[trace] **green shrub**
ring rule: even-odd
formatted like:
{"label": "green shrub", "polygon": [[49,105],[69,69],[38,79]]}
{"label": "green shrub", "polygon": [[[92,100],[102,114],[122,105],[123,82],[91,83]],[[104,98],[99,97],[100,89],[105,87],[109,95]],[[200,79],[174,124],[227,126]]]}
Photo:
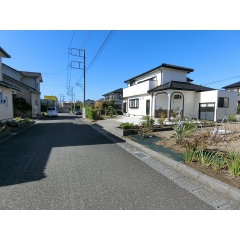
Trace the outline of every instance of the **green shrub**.
{"label": "green shrub", "polygon": [[240,105],[238,105],[237,108],[237,113],[240,113]]}
{"label": "green shrub", "polygon": [[90,119],[96,120],[97,118],[97,110],[95,110],[88,106],[86,106],[86,116],[89,120]]}
{"label": "green shrub", "polygon": [[107,111],[108,114],[112,117],[113,117],[114,111],[113,106],[108,106]]}
{"label": "green shrub", "polygon": [[229,114],[228,117],[227,117],[230,122],[237,122],[237,118],[233,115]]}
{"label": "green shrub", "polygon": [[114,114],[117,115],[123,115],[123,112],[119,109],[114,109]]}
{"label": "green shrub", "polygon": [[121,123],[120,126],[122,129],[133,129],[134,127],[134,123],[124,122],[126,123]]}

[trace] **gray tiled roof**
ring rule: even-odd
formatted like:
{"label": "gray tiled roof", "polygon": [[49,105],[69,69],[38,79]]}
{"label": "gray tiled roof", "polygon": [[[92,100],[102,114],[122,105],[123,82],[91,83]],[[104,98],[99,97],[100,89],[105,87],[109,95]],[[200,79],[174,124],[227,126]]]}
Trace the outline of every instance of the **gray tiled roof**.
{"label": "gray tiled roof", "polygon": [[37,90],[33,88],[28,85],[25,84],[21,82],[16,80],[17,79],[14,79],[9,76],[5,74],[3,74],[3,78],[4,77],[11,80],[12,81],[16,83],[25,87],[26,88],[30,89],[35,92],[39,92],[37,91],[35,91]]}
{"label": "gray tiled roof", "polygon": [[40,77],[41,75],[41,73],[35,72],[20,71],[19,71],[21,74],[27,77]]}
{"label": "gray tiled roof", "polygon": [[4,49],[0,47],[0,57],[2,57],[11,58],[11,57]]}
{"label": "gray tiled roof", "polygon": [[21,91],[20,88],[19,88],[15,86],[10,84],[3,81],[0,81],[0,86],[1,86],[12,89],[19,91]]}
{"label": "gray tiled roof", "polygon": [[188,73],[195,71],[193,70],[195,69],[183,67],[175,65],[167,64],[168,63],[164,63],[162,64],[161,65],[150,70],[136,76],[125,81],[124,80],[125,84],[127,82],[135,79],[142,76],[157,70],[161,68],[168,68],[180,70],[186,71]]}
{"label": "gray tiled roof", "polygon": [[117,89],[108,93],[107,93],[101,96],[109,95],[107,94],[114,93],[123,93],[123,88],[118,88],[120,89]]}
{"label": "gray tiled roof", "polygon": [[221,88],[224,88],[222,89],[233,88],[240,87],[240,81],[226,86]]}
{"label": "gray tiled roof", "polygon": [[194,91],[199,92],[204,91],[215,90],[215,89],[194,84],[187,82],[171,81],[165,84],[152,89],[147,92],[151,93],[149,92],[154,92],[161,91],[169,89],[179,90]]}

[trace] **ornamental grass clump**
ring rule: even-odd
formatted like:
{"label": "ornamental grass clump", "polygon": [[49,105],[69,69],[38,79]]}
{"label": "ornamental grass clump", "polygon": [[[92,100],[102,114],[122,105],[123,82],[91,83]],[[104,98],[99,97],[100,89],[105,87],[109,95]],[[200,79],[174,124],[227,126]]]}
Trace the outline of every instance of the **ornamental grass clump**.
{"label": "ornamental grass clump", "polygon": [[197,153],[198,152],[193,149],[191,148],[187,150],[183,153],[183,156],[184,162],[196,162]]}
{"label": "ornamental grass clump", "polygon": [[227,163],[228,168],[231,174],[235,177],[240,176],[240,152],[228,151],[227,154],[228,161],[226,161]]}
{"label": "ornamental grass clump", "polygon": [[190,134],[196,130],[197,126],[197,124],[196,123],[188,122],[181,122],[177,127],[173,128],[175,132],[171,137],[171,138],[175,138],[176,142],[177,143],[181,143],[183,139],[187,137]]}

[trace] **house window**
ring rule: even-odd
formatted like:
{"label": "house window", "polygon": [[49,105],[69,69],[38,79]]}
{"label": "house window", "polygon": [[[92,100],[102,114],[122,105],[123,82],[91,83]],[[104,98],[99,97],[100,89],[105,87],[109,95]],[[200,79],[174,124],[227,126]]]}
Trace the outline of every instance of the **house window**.
{"label": "house window", "polygon": [[133,81],[130,81],[130,86],[136,85],[135,84],[135,80],[131,80]]}
{"label": "house window", "polygon": [[176,99],[182,99],[182,95],[178,94],[177,94],[173,96],[175,100]]}
{"label": "house window", "polygon": [[222,107],[225,108],[229,107],[229,98],[219,97],[218,100],[218,107]]}
{"label": "house window", "polygon": [[119,100],[120,99],[122,98],[122,94],[118,94],[117,96]]}
{"label": "house window", "polygon": [[8,107],[8,98],[9,97],[5,96],[5,107]]}
{"label": "house window", "polygon": [[138,108],[139,106],[139,99],[133,99],[129,100],[129,108]]}
{"label": "house window", "polygon": [[0,105],[2,102],[2,93],[0,91]]}

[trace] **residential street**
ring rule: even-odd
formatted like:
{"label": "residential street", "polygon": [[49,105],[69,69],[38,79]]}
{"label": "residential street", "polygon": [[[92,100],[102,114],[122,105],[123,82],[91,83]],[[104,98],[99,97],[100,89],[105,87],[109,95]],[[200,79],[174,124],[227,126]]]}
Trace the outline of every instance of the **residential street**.
{"label": "residential street", "polygon": [[214,209],[214,208],[182,188],[141,161],[132,154],[128,152],[84,122],[81,117],[61,112],[58,117],[42,119],[27,129],[0,143],[0,209],[31,209],[48,210],[55,209],[62,210],[66,209],[79,210],[103,209],[116,210],[125,209],[134,210],[193,209]]}

